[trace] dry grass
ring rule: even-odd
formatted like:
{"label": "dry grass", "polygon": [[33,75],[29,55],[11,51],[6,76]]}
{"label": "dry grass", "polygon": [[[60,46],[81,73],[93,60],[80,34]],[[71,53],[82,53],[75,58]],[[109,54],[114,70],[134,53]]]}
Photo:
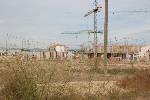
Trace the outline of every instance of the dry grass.
{"label": "dry grass", "polygon": [[141,71],[136,73],[132,76],[128,77],[126,77],[118,82],[118,85],[123,88],[126,89],[140,91],[150,91],[150,83],[149,85],[150,81],[150,71],[146,70],[147,71]]}
{"label": "dry grass", "polygon": [[149,85],[150,81],[150,71],[148,70],[144,70],[139,72],[138,72],[131,76],[126,77],[118,81],[117,84],[120,88],[123,88],[128,94],[133,95],[131,96],[137,98],[135,99],[140,98],[139,100],[149,100],[150,96],[150,83]]}
{"label": "dry grass", "polygon": [[[94,60],[95,59],[78,60],[74,60],[74,62],[72,62],[68,60],[58,60],[36,61],[31,61],[33,60],[26,62],[21,60],[17,58],[9,58],[4,60],[4,59],[0,60],[0,100],[134,100],[136,97],[137,93],[135,92],[125,92],[115,86],[115,80],[112,81],[110,78],[111,77],[123,75],[128,75],[132,76],[133,74],[138,72],[139,70],[133,68],[129,69],[123,69],[113,68],[108,70],[109,76],[105,76],[104,74],[104,70],[100,69],[102,65],[100,60],[100,62],[96,62],[96,66]],[[101,80],[103,77],[103,81]]]}

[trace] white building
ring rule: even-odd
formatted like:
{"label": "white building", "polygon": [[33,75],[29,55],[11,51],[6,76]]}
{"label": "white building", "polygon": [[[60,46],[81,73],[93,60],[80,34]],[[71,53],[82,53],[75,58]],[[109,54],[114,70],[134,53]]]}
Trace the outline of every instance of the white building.
{"label": "white building", "polygon": [[67,52],[68,49],[69,48],[64,45],[59,44],[57,43],[53,43],[55,44],[51,44],[49,48],[49,54],[50,52],[49,56],[50,54],[50,58],[58,58],[63,59],[61,58],[66,58],[67,56],[68,50]]}
{"label": "white building", "polygon": [[0,56],[4,55],[4,54],[6,50],[0,49]]}
{"label": "white building", "polygon": [[142,47],[140,52],[139,53],[139,58],[145,60],[150,60],[150,45]]}

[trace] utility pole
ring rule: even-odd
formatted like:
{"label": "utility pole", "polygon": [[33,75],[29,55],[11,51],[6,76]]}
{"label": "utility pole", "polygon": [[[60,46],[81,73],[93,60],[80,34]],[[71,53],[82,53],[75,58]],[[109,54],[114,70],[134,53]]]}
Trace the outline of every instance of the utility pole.
{"label": "utility pole", "polygon": [[22,51],[24,48],[24,38],[22,41]]}
{"label": "utility pole", "polygon": [[97,47],[98,43],[97,32],[97,14],[98,10],[97,7],[98,7],[98,3],[97,0],[95,0],[95,9],[97,9],[97,10],[97,11],[94,11],[94,49],[95,47],[94,57],[97,57],[97,51],[98,53]]}
{"label": "utility pole", "polygon": [[29,51],[30,47],[30,40],[27,40],[27,43],[28,47],[27,47]]}
{"label": "utility pole", "polygon": [[6,56],[8,53],[8,32],[6,35],[6,45],[5,43],[6,47]]}
{"label": "utility pole", "polygon": [[108,63],[107,59],[108,61],[107,57],[107,53],[108,49],[107,51],[108,41],[108,0],[105,0],[105,16],[104,29],[104,66],[107,71],[107,61]]}

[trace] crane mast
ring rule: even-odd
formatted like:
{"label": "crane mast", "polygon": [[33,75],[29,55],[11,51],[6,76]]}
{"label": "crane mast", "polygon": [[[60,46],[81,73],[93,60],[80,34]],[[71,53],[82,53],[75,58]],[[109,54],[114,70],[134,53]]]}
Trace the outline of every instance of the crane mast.
{"label": "crane mast", "polygon": [[99,12],[99,8],[103,8],[98,6],[98,1],[96,0],[94,2],[94,9],[90,11],[86,14],[83,16],[86,17],[92,14],[93,12],[94,14],[94,57],[97,57],[98,49],[97,51],[98,39],[97,32],[98,34],[97,29],[98,29],[97,24],[97,20],[98,22],[97,17],[97,13]]}

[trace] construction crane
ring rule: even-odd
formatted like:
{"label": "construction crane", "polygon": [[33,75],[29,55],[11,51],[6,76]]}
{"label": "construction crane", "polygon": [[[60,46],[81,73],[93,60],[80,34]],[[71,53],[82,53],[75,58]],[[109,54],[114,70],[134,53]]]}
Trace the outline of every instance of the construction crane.
{"label": "construction crane", "polygon": [[[84,34],[84,33],[88,34],[88,39],[91,40],[89,38],[91,34],[96,34],[94,33],[101,34],[103,33],[103,31],[99,31],[95,32],[92,30],[79,30],[81,31],[71,32],[63,32],[60,34],[70,34],[68,35],[73,34],[71,35],[75,34],[73,35]],[[76,37],[77,39],[77,36]]]}
{"label": "construction crane", "polygon": [[125,10],[121,11],[111,11],[108,13],[112,13],[114,15],[115,14],[122,13],[135,14],[139,13],[137,14],[142,13],[146,13],[144,14],[150,13],[150,10]]}
{"label": "construction crane", "polygon": [[95,4],[94,8],[95,9],[93,9],[83,16],[85,17],[90,16],[88,15],[94,14],[94,32],[93,30],[94,34],[94,50],[95,48],[94,53],[94,57],[97,57],[97,51],[98,53],[97,48],[98,41],[97,32],[98,34],[97,29],[97,14],[100,10],[100,8],[103,8],[98,5],[98,1],[96,0],[95,0],[94,4],[95,2],[94,6]]}
{"label": "construction crane", "polygon": [[[81,34],[88,34],[88,42],[92,42],[90,40],[90,35],[93,34],[97,33],[98,34],[102,34],[103,32],[104,31],[99,31],[95,32],[92,30],[79,30],[81,31],[73,32],[62,32],[61,34],[76,35]],[[95,43],[94,46],[95,48]],[[77,39],[77,36],[76,37]]]}
{"label": "construction crane", "polygon": [[77,39],[77,35],[81,33],[79,32],[63,32],[60,34],[66,34],[71,35],[69,34],[76,35],[76,39]]}

